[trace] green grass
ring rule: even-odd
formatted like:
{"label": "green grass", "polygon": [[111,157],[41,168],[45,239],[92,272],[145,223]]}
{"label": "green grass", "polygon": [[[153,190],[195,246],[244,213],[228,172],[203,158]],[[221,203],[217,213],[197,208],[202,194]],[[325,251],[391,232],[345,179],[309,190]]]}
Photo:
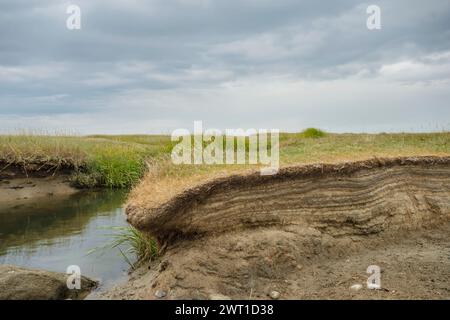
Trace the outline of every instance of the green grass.
{"label": "green grass", "polygon": [[325,132],[319,129],[313,128],[308,128],[301,132],[304,138],[320,138],[325,136],[326,134]]}
{"label": "green grass", "polygon": [[45,170],[50,174],[66,168],[74,172],[72,177],[74,184],[80,187],[89,187],[127,188],[136,183],[144,174],[146,167],[145,160],[168,152],[171,148],[171,142],[169,137],[161,136],[88,136],[84,137],[68,136],[20,135],[0,136],[0,171],[12,165],[21,166],[29,172],[39,170]]}
{"label": "green grass", "polygon": [[112,240],[101,247],[95,248],[89,251],[88,254],[99,252],[102,253],[106,250],[117,249],[124,259],[130,266],[134,270],[143,263],[151,261],[157,258],[159,254],[158,246],[155,240],[147,234],[142,232],[131,226],[126,226],[124,227],[108,227],[103,229],[112,230],[111,234],[105,235]]}
{"label": "green grass", "polygon": [[[8,135],[0,136],[0,171],[12,165],[22,166],[29,171],[44,170],[50,174],[62,169],[69,169],[72,173],[73,182],[80,187],[88,187],[129,188],[141,179],[147,169],[147,163],[165,162],[162,174],[166,176],[188,176],[192,174],[207,174],[218,169],[223,170],[224,166],[215,166],[191,165],[175,166],[169,161],[172,144],[169,136],[157,135],[118,135],[72,136],[24,135]],[[450,132],[414,134],[397,133],[393,134],[341,134],[325,133],[318,129],[311,128],[299,133],[280,133],[280,165],[356,160],[379,157],[431,155],[450,155]],[[243,166],[225,166],[230,172]]]}
{"label": "green grass", "polygon": [[412,156],[429,155],[450,155],[450,132],[437,133],[409,134],[403,133],[381,134],[336,134],[328,133],[323,137],[312,139],[303,137],[302,134],[284,134],[280,136],[280,162],[285,165],[297,163],[329,162],[340,161],[357,160],[378,157]]}

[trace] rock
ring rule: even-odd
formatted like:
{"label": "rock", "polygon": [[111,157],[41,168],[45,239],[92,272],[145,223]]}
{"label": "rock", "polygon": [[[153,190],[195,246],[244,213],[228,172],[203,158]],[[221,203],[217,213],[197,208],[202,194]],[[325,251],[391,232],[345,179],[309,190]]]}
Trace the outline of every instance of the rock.
{"label": "rock", "polygon": [[228,296],[227,296],[220,294],[210,294],[209,297],[210,300],[233,300]]}
{"label": "rock", "polygon": [[0,300],[52,300],[75,299],[82,299],[89,294],[89,292],[97,286],[97,282],[85,277],[81,277],[81,290],[67,288],[67,274],[40,270],[30,269],[9,265],[0,265]]}
{"label": "rock", "polygon": [[166,296],[167,294],[167,292],[163,290],[157,290],[154,295],[156,296],[154,297],[161,298],[162,298]]}
{"label": "rock", "polygon": [[358,291],[362,289],[364,287],[360,284],[355,284],[351,286],[350,289],[354,291]]}
{"label": "rock", "polygon": [[270,297],[271,298],[275,300],[279,299],[280,295],[281,294],[277,291],[271,291],[269,295]]}

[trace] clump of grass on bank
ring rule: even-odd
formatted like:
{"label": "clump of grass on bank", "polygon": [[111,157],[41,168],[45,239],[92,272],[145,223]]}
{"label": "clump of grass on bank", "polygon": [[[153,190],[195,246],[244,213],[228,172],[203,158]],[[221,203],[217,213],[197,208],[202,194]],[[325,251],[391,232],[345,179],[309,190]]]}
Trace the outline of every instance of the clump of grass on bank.
{"label": "clump of grass on bank", "polygon": [[106,250],[117,249],[125,260],[130,266],[134,270],[143,263],[152,261],[158,257],[159,253],[157,242],[152,237],[147,234],[142,232],[131,226],[126,226],[124,227],[112,227],[106,228],[114,232],[111,234],[107,235],[111,240],[105,245],[103,247],[92,249],[88,254],[99,252],[101,253]]}
{"label": "clump of grass on bank", "polygon": [[103,147],[96,150],[87,156],[86,160],[85,167],[74,174],[73,179],[74,183],[81,187],[94,187],[99,186],[113,188],[126,188],[136,183],[142,176],[145,170],[145,160],[147,153],[139,148],[124,145],[126,146],[117,146]]}
{"label": "clump of grass on bank", "polygon": [[308,128],[301,132],[301,135],[305,138],[320,138],[325,136],[326,134],[325,132],[319,129],[313,128]]}
{"label": "clump of grass on bank", "polygon": [[5,165],[17,165],[21,166],[46,164],[50,167],[68,167],[77,168],[82,166],[85,161],[86,155],[78,138],[65,136],[55,136],[27,135],[8,135],[0,136],[0,161]]}

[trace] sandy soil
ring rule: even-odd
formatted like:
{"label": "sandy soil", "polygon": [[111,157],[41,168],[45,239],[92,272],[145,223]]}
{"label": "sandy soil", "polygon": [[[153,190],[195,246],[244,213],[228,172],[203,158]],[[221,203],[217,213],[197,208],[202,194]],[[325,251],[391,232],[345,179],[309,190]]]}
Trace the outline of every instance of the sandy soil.
{"label": "sandy soil", "polygon": [[[291,235],[282,233],[274,234],[266,230],[254,231],[251,235],[231,234],[181,245],[168,251],[160,260],[143,267],[132,274],[130,281],[126,284],[115,288],[102,296],[107,299],[157,299],[155,294],[158,290],[168,293],[163,299],[211,299],[220,294],[233,299],[270,299],[270,293],[276,291],[280,293],[280,299],[450,299],[450,224],[439,228],[384,237],[375,237],[371,239],[350,239],[348,245],[338,245],[331,240],[326,246],[316,244],[316,252],[300,253],[302,249],[292,244]],[[381,290],[371,290],[367,288],[367,280],[369,276],[366,272],[369,265],[378,265],[381,269]],[[363,289],[357,290],[350,289],[354,284],[361,284]],[[256,238],[262,241],[255,243]]]}
{"label": "sandy soil", "polygon": [[[162,247],[162,259],[134,272],[130,282],[105,294],[105,298],[130,299],[210,299],[221,295],[234,299],[264,299],[270,297],[284,299],[357,299],[361,298],[450,299],[450,158],[423,157],[416,158],[378,159],[352,163],[305,166],[282,169],[277,176],[263,177],[257,175],[233,176],[194,187],[155,207],[144,208],[130,204],[127,209],[128,218],[133,225],[154,235]],[[381,268],[381,290],[366,289],[367,267],[374,264]],[[363,285],[359,290],[349,289],[356,284]]]}

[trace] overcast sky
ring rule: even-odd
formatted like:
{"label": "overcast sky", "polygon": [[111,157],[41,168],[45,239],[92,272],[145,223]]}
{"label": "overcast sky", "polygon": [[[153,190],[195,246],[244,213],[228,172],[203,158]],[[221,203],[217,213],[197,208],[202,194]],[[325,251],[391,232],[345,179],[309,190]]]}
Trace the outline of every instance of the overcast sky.
{"label": "overcast sky", "polygon": [[[365,2],[349,0],[320,1],[278,0],[75,0],[0,0],[0,132],[28,129],[78,133],[168,133],[177,128],[192,129],[194,120],[202,120],[206,128],[277,128],[284,131],[296,131],[312,126],[336,132],[425,131],[450,130],[450,0],[406,0]],[[381,7],[382,30],[368,30],[366,9],[371,3]],[[78,5],[81,9],[81,30],[68,30],[66,26],[68,4]]]}

